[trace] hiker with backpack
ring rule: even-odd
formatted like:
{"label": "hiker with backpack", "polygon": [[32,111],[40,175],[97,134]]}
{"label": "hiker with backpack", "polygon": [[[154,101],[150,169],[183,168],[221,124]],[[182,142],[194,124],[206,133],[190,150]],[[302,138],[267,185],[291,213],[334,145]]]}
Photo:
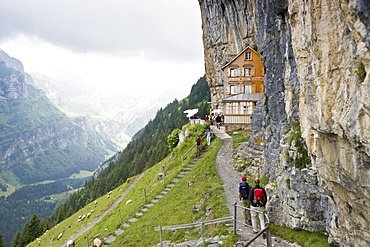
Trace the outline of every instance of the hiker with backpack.
{"label": "hiker with backpack", "polygon": [[[265,189],[263,189],[260,185],[260,181],[257,177],[254,182],[256,186],[252,188],[249,193],[249,199],[251,202],[251,209],[261,212],[262,213],[258,213],[260,222],[261,230],[266,227],[265,226],[265,220],[263,212],[265,211],[265,207],[267,200],[267,195]],[[251,215],[253,232],[256,234],[258,233],[257,222],[257,212],[253,211],[251,211]]]}
{"label": "hiker with backpack", "polygon": [[200,156],[200,151],[201,147],[202,139],[198,136],[196,140],[196,156]]}
{"label": "hiker with backpack", "polygon": [[[251,189],[251,186],[246,182],[247,178],[248,177],[244,176],[240,179],[242,179],[242,182],[239,183],[239,191],[238,195],[239,199],[241,202],[241,206],[248,208],[250,208],[251,204],[251,202],[249,199],[249,193]],[[242,214],[244,223],[251,225],[251,214],[249,210],[245,209],[243,209]]]}

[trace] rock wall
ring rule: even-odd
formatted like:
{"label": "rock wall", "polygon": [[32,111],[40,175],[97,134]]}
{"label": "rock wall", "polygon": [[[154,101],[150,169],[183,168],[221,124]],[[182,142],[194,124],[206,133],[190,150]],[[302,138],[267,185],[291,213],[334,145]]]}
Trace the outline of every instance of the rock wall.
{"label": "rock wall", "polygon": [[370,246],[370,209],[369,205],[370,189],[367,182],[370,178],[370,155],[369,132],[370,77],[365,73],[370,71],[370,3],[366,0],[318,0],[314,1],[300,0],[199,0],[200,8],[202,13],[206,74],[211,90],[212,101],[217,101],[223,96],[221,67],[245,47],[249,45],[261,54],[266,68],[265,85],[265,99],[259,103],[252,120],[252,129],[257,139],[263,138],[264,144],[265,171],[269,174],[271,184],[267,186],[269,193],[269,210],[271,219],[278,224],[311,231],[320,231],[329,234],[329,242],[334,245],[345,246]]}

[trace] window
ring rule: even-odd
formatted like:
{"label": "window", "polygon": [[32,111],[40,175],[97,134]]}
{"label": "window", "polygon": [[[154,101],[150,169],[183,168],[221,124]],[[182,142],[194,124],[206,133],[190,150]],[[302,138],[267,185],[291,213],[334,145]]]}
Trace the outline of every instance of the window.
{"label": "window", "polygon": [[252,69],[250,68],[245,68],[245,76],[252,76]]}
{"label": "window", "polygon": [[237,69],[230,69],[230,76],[233,77],[237,77]]}
{"label": "window", "polygon": [[231,85],[230,88],[230,94],[237,94],[237,85]]}
{"label": "window", "polygon": [[241,102],[241,107],[242,105],[243,113],[241,114],[252,114],[253,110],[253,103],[251,102]]}
{"label": "window", "polygon": [[244,92],[247,93],[252,93],[252,85],[245,85],[245,89]]}
{"label": "window", "polygon": [[226,107],[228,108],[226,110],[227,114],[238,114],[238,103],[227,103]]}
{"label": "window", "polygon": [[245,55],[245,60],[252,60],[252,53],[250,52],[246,52]]}

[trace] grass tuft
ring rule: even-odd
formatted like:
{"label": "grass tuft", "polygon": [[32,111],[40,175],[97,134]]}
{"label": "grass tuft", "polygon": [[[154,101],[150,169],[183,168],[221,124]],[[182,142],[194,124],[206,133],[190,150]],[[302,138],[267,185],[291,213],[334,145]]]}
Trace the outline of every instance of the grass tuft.
{"label": "grass tuft", "polygon": [[325,235],[321,233],[315,232],[311,232],[303,230],[294,230],[290,228],[276,225],[272,223],[270,224],[271,228],[271,233],[274,235],[280,236],[282,238],[292,243],[296,243],[303,247],[313,247],[311,246],[320,247],[329,247],[328,240],[328,236]]}

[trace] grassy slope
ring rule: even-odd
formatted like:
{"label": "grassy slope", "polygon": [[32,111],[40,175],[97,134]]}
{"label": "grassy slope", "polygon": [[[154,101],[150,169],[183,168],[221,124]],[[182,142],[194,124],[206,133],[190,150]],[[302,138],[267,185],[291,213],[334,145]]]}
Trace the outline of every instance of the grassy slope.
{"label": "grassy slope", "polygon": [[[183,165],[180,158],[194,143],[192,137],[175,150],[174,159],[167,164],[165,182],[157,180],[157,174],[162,171],[162,167],[170,159],[170,155],[151,168],[144,172],[144,176],[116,208],[91,229],[76,239],[76,247],[86,247],[86,236],[89,236],[90,243],[95,235],[103,239],[112,235],[118,238],[108,246],[153,246],[159,243],[159,232],[155,231],[153,227],[184,224],[229,216],[221,180],[214,165],[217,152],[221,145],[221,141],[217,138],[203,157],[184,178],[146,212],[141,216],[135,216],[135,213],[140,212],[141,208],[155,198],[186,165],[190,163],[190,158],[186,159]],[[114,201],[118,199],[123,191],[133,182],[135,178],[130,178],[127,182],[115,189],[108,200],[107,195],[97,199],[97,204],[91,203],[41,236],[41,243],[33,242],[27,246],[60,246],[71,236],[76,233],[92,220],[109,208]],[[272,224],[272,232],[291,242],[295,242],[303,246],[328,246],[327,237],[322,234],[299,231],[277,226]],[[201,235],[199,227],[192,229],[181,229],[173,233],[163,231],[163,241],[181,242],[193,239],[199,239]],[[205,226],[206,233],[205,237],[228,234],[225,224]],[[125,232],[117,236],[114,231],[119,228],[121,219],[124,224],[132,217],[138,218],[129,228],[121,227]],[[203,197],[207,190],[210,197],[206,197],[200,212],[194,213],[192,209]],[[78,216],[89,213],[93,208],[95,210],[90,218],[86,218],[83,222],[77,222]],[[225,246],[233,246],[237,238],[234,234],[225,241]],[[206,218],[206,206],[211,208],[208,218]],[[55,240],[60,232],[64,236],[59,240]],[[128,205],[124,203],[130,199],[134,202]],[[147,196],[147,202],[144,201],[144,188]],[[53,244],[48,244],[53,237]],[[194,158],[194,150],[190,156]],[[188,182],[194,183],[189,187]]]}
{"label": "grassy slope", "polygon": [[[222,182],[214,165],[217,152],[221,144],[221,140],[215,140],[203,157],[184,178],[146,212],[141,216],[135,216],[135,213],[140,212],[144,204],[144,188],[146,192],[148,202],[155,198],[186,165],[190,163],[190,158],[195,156],[194,151],[182,165],[181,157],[194,143],[193,136],[174,150],[174,159],[166,165],[166,177],[164,182],[157,180],[157,174],[162,171],[162,166],[169,160],[170,156],[146,171],[144,176],[139,182],[128,194],[118,206],[91,229],[76,239],[76,246],[85,246],[87,234],[91,242],[92,237],[97,235],[102,239],[111,235],[115,235],[114,231],[119,227],[122,218],[122,223],[127,223],[130,218],[135,217],[139,218],[127,228],[121,227],[125,232],[119,235],[109,246],[152,246],[159,243],[159,232],[154,231],[154,227],[183,224],[229,216],[223,191]],[[98,204],[91,203],[87,206],[40,237],[42,246],[49,246],[50,239],[54,238],[52,245],[59,246],[89,222],[107,209],[114,202],[133,180],[133,177],[119,188],[123,189],[118,193],[118,188],[114,190],[110,197],[104,196],[98,199]],[[171,236],[169,231],[165,231],[163,235],[164,240],[176,241],[180,242],[186,239],[199,239],[201,235],[198,228],[179,230]],[[206,227],[206,237],[225,234],[227,230],[225,223]],[[195,214],[192,210],[193,206],[199,203],[206,191],[208,192],[200,211]],[[89,212],[93,209],[95,210],[90,218],[86,219],[82,222],[77,222],[78,216]],[[59,240],[55,240],[60,232],[64,236]],[[41,246],[35,241],[28,246]],[[128,205],[124,203],[130,199],[134,202]],[[209,206],[208,214],[206,219],[206,210]],[[189,188],[188,182],[194,183]]]}

